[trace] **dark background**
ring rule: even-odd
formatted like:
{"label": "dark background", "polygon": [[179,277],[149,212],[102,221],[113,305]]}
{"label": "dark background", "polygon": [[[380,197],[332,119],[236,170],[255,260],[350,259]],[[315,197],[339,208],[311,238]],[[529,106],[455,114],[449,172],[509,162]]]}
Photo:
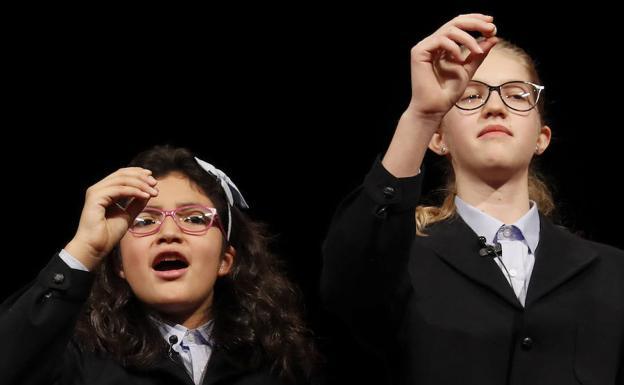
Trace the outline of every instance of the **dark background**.
{"label": "dark background", "polygon": [[[309,318],[330,363],[328,373],[333,382],[375,382],[377,377],[360,369],[377,367],[374,362],[356,347],[340,323],[319,306],[317,288],[321,263],[320,247],[330,219],[340,200],[360,182],[377,155],[386,149],[399,116],[409,101],[409,49],[457,13],[481,12],[493,14],[500,35],[527,49],[537,61],[546,90],[548,117],[555,138],[541,160],[542,169],[553,183],[563,223],[592,239],[624,249],[619,220],[623,213],[619,183],[621,178],[622,80],[618,25],[614,10],[595,3],[576,6],[516,5],[476,2],[413,6],[376,5],[352,7],[248,8],[240,4],[229,9],[35,9],[21,10],[12,15],[4,53],[5,115],[3,135],[5,256],[0,300],[33,278],[50,257],[70,240],[77,226],[85,188],[127,163],[134,154],[155,144],[167,143],[188,147],[200,157],[222,168],[237,184],[252,207],[250,216],[268,223],[277,237],[275,247],[287,263],[288,273],[302,288]],[[426,189],[436,188],[440,180],[430,172]],[[426,165],[433,165],[435,156],[427,155]]]}

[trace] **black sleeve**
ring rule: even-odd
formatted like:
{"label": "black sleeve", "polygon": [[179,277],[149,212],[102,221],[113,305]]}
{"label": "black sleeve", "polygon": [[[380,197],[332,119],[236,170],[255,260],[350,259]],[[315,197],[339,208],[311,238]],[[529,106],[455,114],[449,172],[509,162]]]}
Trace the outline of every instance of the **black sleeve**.
{"label": "black sleeve", "polygon": [[385,169],[378,158],[362,184],[343,201],[335,214],[323,245],[323,264],[321,280],[321,293],[326,307],[344,321],[358,340],[372,348],[385,348],[390,341],[387,333],[396,333],[396,327],[404,308],[403,304],[409,289],[406,270],[409,251],[415,236],[415,208],[420,198],[422,174],[408,178],[396,178]]}
{"label": "black sleeve", "polygon": [[56,254],[48,265],[43,269],[31,285],[9,297],[0,307],[0,341],[2,341],[2,356],[0,360],[0,385],[52,384],[59,381],[61,374],[71,362],[68,358],[75,354],[68,349],[77,319],[84,304],[89,295],[93,279],[93,273],[72,269]]}

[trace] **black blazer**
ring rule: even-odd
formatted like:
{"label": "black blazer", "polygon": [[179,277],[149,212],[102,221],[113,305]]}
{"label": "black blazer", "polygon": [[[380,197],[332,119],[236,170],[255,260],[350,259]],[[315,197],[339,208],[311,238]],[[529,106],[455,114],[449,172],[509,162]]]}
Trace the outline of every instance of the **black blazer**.
{"label": "black blazer", "polygon": [[[0,385],[54,384],[61,385],[78,384],[99,385],[126,384],[149,385],[155,384],[170,385],[195,385],[179,358],[174,356],[174,360],[164,355],[159,363],[148,369],[140,370],[126,368],[109,358],[89,353],[82,353],[71,339],[77,318],[89,294],[94,275],[87,272],[71,269],[56,255],[32,284],[5,301],[0,308],[0,340],[2,344],[0,363]],[[265,373],[251,372],[240,365],[223,351],[213,350],[204,378],[204,385],[234,384],[239,385],[278,385],[279,381]]]}
{"label": "black blazer", "polygon": [[416,236],[414,209],[420,198],[422,175],[411,178],[395,178],[377,161],[362,185],[342,203],[334,218],[323,248],[324,257],[321,288],[325,304],[345,322],[357,338],[384,362],[395,384],[459,384],[463,385],[542,384],[624,384],[624,251],[582,239],[541,217],[540,240],[535,253],[536,258],[524,308],[520,303],[499,268],[492,259],[479,256],[478,236],[459,216],[433,225],[427,229],[428,236]]}

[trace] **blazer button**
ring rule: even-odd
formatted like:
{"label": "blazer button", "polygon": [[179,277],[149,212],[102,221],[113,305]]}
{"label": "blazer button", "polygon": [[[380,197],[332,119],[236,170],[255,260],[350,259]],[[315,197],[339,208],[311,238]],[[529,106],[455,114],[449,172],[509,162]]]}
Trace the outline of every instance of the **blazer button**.
{"label": "blazer button", "polygon": [[382,191],[384,196],[388,199],[393,198],[395,195],[395,190],[394,188],[390,186],[385,186]]}
{"label": "blazer button", "polygon": [[55,273],[53,277],[53,282],[56,284],[61,284],[63,283],[65,278],[63,273]]}
{"label": "blazer button", "polygon": [[529,337],[522,338],[521,345],[524,350],[529,350],[532,348],[533,344],[533,340]]}
{"label": "blazer button", "polygon": [[377,208],[375,213],[378,217],[382,217],[382,218],[386,216],[387,210],[387,206],[381,206]]}

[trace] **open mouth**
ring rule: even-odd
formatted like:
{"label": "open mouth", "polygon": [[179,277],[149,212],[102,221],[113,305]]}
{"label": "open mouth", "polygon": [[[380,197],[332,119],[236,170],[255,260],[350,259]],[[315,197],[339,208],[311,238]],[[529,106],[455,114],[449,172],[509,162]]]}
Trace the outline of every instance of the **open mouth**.
{"label": "open mouth", "polygon": [[162,271],[177,270],[186,268],[189,266],[187,262],[179,259],[163,259],[155,264],[153,267],[155,271]]}
{"label": "open mouth", "polygon": [[152,264],[152,268],[156,271],[160,272],[164,272],[180,270],[186,269],[189,265],[187,259],[181,254],[175,252],[171,253],[163,253],[158,255],[154,260]]}

